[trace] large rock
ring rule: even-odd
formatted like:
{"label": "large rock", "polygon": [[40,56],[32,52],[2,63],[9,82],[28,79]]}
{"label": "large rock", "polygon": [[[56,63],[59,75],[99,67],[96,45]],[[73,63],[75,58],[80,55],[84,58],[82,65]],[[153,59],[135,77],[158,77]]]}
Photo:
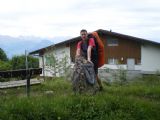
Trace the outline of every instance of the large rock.
{"label": "large rock", "polygon": [[73,84],[72,83],[73,87],[73,91],[76,93],[88,93],[86,92],[95,93],[97,90],[97,86],[96,79],[93,66],[92,64],[87,62],[88,61],[83,58],[84,57],[78,56],[80,57],[76,57],[75,62],[75,64],[73,70],[72,82]]}

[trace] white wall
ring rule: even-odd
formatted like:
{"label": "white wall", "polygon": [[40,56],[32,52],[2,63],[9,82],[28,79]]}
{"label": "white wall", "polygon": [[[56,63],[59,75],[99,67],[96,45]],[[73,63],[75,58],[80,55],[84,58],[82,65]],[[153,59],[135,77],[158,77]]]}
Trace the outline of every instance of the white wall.
{"label": "white wall", "polygon": [[[66,45],[60,45],[62,46],[58,46],[54,48],[54,52],[52,50],[52,54],[53,52],[55,56],[55,57],[59,59],[59,60],[65,57],[66,56],[68,56],[70,59],[70,47],[66,47]],[[70,60],[68,61],[69,63],[70,65]]]}
{"label": "white wall", "polygon": [[[56,72],[54,71],[55,69],[53,67],[49,66],[46,65],[46,56],[51,55],[51,54],[54,55],[55,59],[56,57],[58,61],[59,61],[66,56],[69,58],[67,63],[70,64],[71,63],[70,58],[70,48],[65,46],[66,45],[62,45],[57,47],[56,48],[55,46],[53,50],[47,51],[44,55],[44,62],[45,70],[44,68],[45,72],[45,76],[51,76],[49,77],[54,76],[52,75]],[[41,56],[39,59],[39,63],[41,68],[43,67],[42,58]],[[57,76],[59,76],[58,72],[56,75]],[[64,71],[59,71],[62,72]]]}
{"label": "white wall", "polygon": [[[44,67],[43,66],[42,57],[39,57],[39,67],[42,68]],[[42,74],[39,75],[42,76],[43,76],[43,69],[42,70]]]}
{"label": "white wall", "polygon": [[146,44],[145,42],[145,44],[141,46],[141,59],[142,71],[155,71],[160,70],[160,46],[151,44]]}

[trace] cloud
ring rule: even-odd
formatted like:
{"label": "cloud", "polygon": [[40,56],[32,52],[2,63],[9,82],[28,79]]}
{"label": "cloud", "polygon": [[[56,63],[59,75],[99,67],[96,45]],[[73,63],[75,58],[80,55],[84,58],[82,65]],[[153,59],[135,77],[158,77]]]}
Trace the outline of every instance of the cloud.
{"label": "cloud", "polygon": [[[93,31],[99,29],[107,29],[107,30],[111,29],[116,32],[124,33],[134,35],[138,37],[141,36],[145,38],[151,38],[155,39],[155,35],[160,29],[160,2],[157,0],[114,0],[110,1],[106,0],[94,0],[87,2],[84,0],[60,0],[56,1],[50,0],[6,0],[4,1],[0,0],[0,34],[15,36],[24,35],[28,35],[45,37],[66,36],[72,36],[74,37],[79,35],[79,30],[83,28],[87,29],[89,31]],[[160,37],[157,36],[156,39],[160,41]]]}

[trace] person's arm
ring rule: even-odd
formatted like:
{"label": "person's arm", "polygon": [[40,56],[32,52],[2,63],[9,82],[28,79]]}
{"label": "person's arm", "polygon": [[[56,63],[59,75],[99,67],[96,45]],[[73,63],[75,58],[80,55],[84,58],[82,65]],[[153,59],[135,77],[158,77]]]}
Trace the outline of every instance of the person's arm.
{"label": "person's arm", "polygon": [[87,53],[87,59],[90,63],[91,61],[91,56],[92,46],[88,46]]}
{"label": "person's arm", "polygon": [[80,48],[77,48],[76,52],[76,56],[80,56]]}
{"label": "person's arm", "polygon": [[81,42],[78,42],[77,46],[76,55],[76,56],[80,56],[81,52]]}
{"label": "person's arm", "polygon": [[92,63],[91,58],[91,56],[92,48],[95,47],[95,43],[93,38],[90,38],[89,41],[89,45],[87,51],[87,60]]}

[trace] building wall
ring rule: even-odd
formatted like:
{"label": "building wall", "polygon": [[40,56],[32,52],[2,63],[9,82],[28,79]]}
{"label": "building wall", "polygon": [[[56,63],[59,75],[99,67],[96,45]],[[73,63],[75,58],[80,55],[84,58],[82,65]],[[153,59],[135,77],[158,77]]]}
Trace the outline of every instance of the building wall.
{"label": "building wall", "polygon": [[[108,36],[104,35],[100,35],[100,37],[104,45],[105,51],[105,63],[108,64],[108,60],[113,58],[118,60],[118,64],[127,64],[127,60],[128,58],[132,58],[135,59],[135,64],[138,65],[141,61],[141,44],[138,42],[132,40],[128,40],[116,37]],[[74,62],[77,44],[78,43],[78,39],[77,41],[70,43],[70,48],[71,54],[70,52],[71,60]],[[108,46],[108,45],[107,41],[110,39],[117,39],[118,41],[118,45],[116,46]]]}
{"label": "building wall", "polygon": [[145,71],[155,71],[159,70],[160,72],[160,47],[157,45],[150,44],[144,43],[146,44],[143,44],[141,48],[143,49],[141,49],[142,55],[141,63],[142,65],[142,70]]}
{"label": "building wall", "polygon": [[[55,52],[53,52],[54,54],[57,58],[58,59],[60,60],[61,59],[65,57],[66,56],[68,56],[70,59],[70,47],[65,44],[57,46],[56,45],[53,51]],[[69,63],[71,62],[69,61],[68,61]]]}
{"label": "building wall", "polygon": [[[70,61],[70,49],[68,45],[67,47],[64,43],[64,45],[56,46],[51,50],[46,51],[43,56],[44,56],[44,66],[45,76],[51,77],[52,76],[59,76],[61,72],[62,73],[64,72],[63,69],[65,68],[61,67],[55,68],[58,66],[54,67],[52,66],[55,66],[51,63],[55,62],[53,60],[53,55],[56,59],[56,63],[57,61],[58,63],[65,57],[67,57],[67,64],[68,64],[72,63]],[[43,57],[40,57],[39,61],[40,63],[40,67],[44,68],[43,67]],[[48,59],[51,59],[51,61],[48,61]],[[61,69],[63,70],[60,70]]]}
{"label": "building wall", "polygon": [[71,62],[74,62],[75,60],[76,50],[78,41],[78,40],[71,43],[70,44],[70,54]]}
{"label": "building wall", "polygon": [[[140,43],[132,40],[128,40],[116,37],[108,36],[100,36],[104,44],[105,48],[105,63],[108,64],[108,59],[112,58],[117,59],[119,64],[127,64],[127,59],[130,58],[134,58],[135,60],[135,64],[139,64],[141,60],[141,47]],[[116,46],[109,46],[108,44],[108,40],[110,39],[114,39],[118,40],[118,45]]]}
{"label": "building wall", "polygon": [[45,75],[43,71],[43,57],[41,55],[39,58],[39,67],[42,68],[42,74],[40,74],[40,76],[44,76]]}

